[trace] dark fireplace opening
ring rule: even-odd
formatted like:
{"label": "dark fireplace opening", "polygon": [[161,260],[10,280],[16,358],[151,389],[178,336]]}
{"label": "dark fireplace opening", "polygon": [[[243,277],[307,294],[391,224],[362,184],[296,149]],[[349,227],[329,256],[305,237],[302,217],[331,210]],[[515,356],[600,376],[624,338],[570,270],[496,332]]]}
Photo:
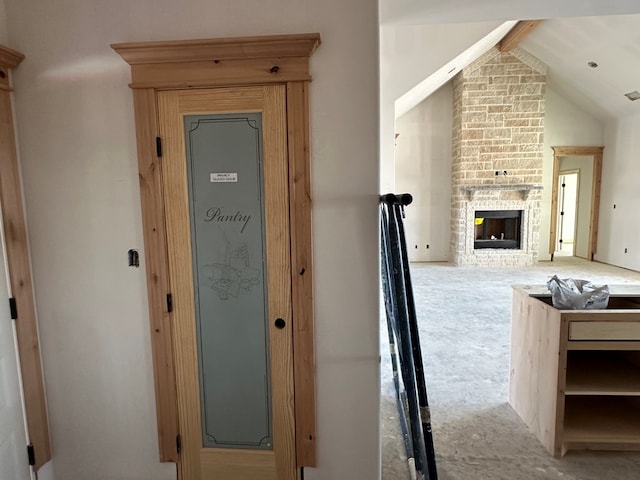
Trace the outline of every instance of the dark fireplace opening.
{"label": "dark fireplace opening", "polygon": [[474,249],[492,248],[497,249],[521,249],[521,236],[522,210],[495,210],[493,211],[475,211],[475,226]]}

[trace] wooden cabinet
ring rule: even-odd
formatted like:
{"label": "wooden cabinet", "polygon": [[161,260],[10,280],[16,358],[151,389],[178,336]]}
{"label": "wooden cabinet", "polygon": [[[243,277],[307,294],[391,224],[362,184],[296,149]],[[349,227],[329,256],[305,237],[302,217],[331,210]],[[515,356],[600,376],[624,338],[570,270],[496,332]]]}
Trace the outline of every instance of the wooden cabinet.
{"label": "wooden cabinet", "polygon": [[560,458],[569,450],[640,450],[640,286],[610,286],[611,294],[608,310],[559,310],[552,307],[550,293],[545,286],[514,286],[513,295],[509,403],[552,455]]}

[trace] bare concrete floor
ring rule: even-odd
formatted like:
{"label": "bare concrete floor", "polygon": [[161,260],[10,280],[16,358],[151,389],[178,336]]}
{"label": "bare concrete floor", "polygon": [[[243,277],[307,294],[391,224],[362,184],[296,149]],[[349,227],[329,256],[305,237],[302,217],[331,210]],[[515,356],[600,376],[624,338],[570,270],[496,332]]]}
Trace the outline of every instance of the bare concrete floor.
{"label": "bare concrete floor", "polygon": [[[511,284],[544,284],[553,275],[591,280],[595,284],[640,284],[640,273],[571,257],[561,257],[552,262],[542,262],[533,267],[521,268],[462,268],[443,263],[412,264],[412,273],[431,411],[439,480],[533,480],[552,479],[575,480],[640,480],[640,453],[618,452],[570,452],[561,459],[552,458],[507,403],[510,341]],[[394,396],[391,368],[387,346],[387,332],[384,320],[381,324],[382,354],[382,480],[410,479],[403,449]]]}

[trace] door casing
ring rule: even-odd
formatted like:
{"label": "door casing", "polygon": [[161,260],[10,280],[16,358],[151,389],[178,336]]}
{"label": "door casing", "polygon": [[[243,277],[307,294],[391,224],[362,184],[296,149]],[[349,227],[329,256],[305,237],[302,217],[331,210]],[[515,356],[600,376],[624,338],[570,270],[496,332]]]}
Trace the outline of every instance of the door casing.
{"label": "door casing", "polygon": [[313,309],[313,285],[310,164],[309,159],[309,58],[320,43],[320,34],[309,34],[156,42],[146,42],[113,44],[112,48],[131,66],[136,131],[150,322],[155,384],[160,461],[179,462],[181,429],[177,409],[174,351],[172,341],[171,287],[169,278],[166,230],[167,222],[163,205],[162,164],[162,140],[159,134],[157,99],[160,91],[236,86],[281,84],[286,89],[286,107],[289,181],[292,324],[294,379],[295,450],[297,467],[316,467],[315,368]]}
{"label": "door casing", "polygon": [[604,146],[591,147],[575,146],[557,146],[552,148],[554,152],[552,190],[551,220],[550,225],[549,252],[552,261],[554,255],[557,238],[558,187],[560,157],[565,156],[583,156],[590,160],[589,156],[593,158],[593,175],[591,203],[591,213],[588,246],[588,252],[587,259],[593,262],[597,249],[598,227],[599,217],[600,197],[603,155]]}

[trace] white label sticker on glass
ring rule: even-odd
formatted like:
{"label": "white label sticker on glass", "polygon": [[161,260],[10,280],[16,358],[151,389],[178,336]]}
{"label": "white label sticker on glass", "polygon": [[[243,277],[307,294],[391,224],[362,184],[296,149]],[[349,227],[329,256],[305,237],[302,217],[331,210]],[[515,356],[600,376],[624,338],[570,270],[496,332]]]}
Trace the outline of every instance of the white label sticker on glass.
{"label": "white label sticker on glass", "polygon": [[210,173],[210,182],[217,183],[238,183],[238,174],[234,172],[235,173]]}

